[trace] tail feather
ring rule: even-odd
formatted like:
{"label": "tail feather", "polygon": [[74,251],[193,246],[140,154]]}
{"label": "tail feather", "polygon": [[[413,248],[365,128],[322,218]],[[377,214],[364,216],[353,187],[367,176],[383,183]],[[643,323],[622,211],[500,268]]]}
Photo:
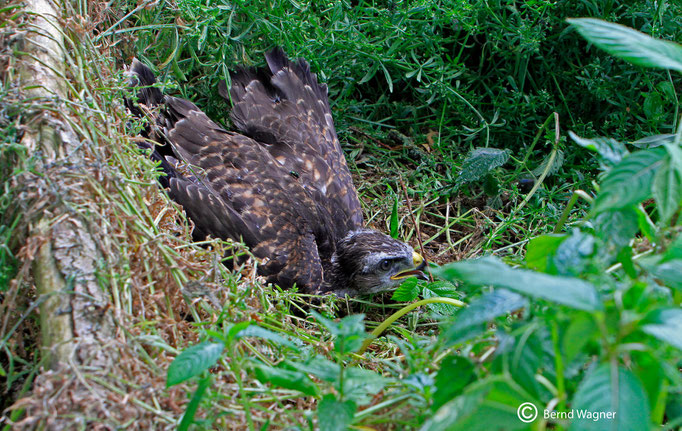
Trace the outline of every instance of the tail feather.
{"label": "tail feather", "polygon": [[[139,118],[143,118],[146,116],[141,104],[149,108],[154,108],[164,103],[165,97],[161,90],[155,86],[157,81],[155,76],[151,69],[135,58],[126,72],[128,76],[128,85],[130,89],[136,91],[135,98],[125,98],[124,102],[126,106],[135,117]],[[172,154],[170,146],[161,144],[166,140],[163,136],[157,133],[153,133],[148,123],[141,135],[159,143],[155,145],[147,141],[138,141],[137,144],[141,149],[151,150],[149,157],[153,160],[160,163],[160,168],[166,174],[159,177],[159,181],[163,188],[169,188],[170,184],[170,179],[177,177],[175,167],[167,160],[167,156]],[[158,118],[153,121],[158,122]]]}
{"label": "tail feather", "polygon": [[[145,105],[149,107],[156,107],[163,103],[165,98],[160,89],[155,86],[156,82],[156,78],[151,69],[135,58],[134,58],[128,71],[126,72],[129,78],[128,82],[129,87],[137,90],[137,103]],[[143,113],[133,100],[126,98],[125,103],[134,115],[142,115]]]}

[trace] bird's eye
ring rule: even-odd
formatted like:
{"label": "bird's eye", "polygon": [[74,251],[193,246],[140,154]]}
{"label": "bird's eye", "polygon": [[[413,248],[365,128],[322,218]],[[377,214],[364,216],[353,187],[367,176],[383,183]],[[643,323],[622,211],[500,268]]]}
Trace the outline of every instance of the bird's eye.
{"label": "bird's eye", "polygon": [[391,260],[387,259],[385,259],[380,262],[380,269],[383,271],[387,271],[391,266]]}

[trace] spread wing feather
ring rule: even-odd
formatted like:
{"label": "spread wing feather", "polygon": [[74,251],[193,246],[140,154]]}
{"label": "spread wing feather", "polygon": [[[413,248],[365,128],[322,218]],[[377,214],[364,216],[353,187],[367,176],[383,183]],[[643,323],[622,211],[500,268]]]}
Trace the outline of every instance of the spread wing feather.
{"label": "spread wing feather", "polygon": [[298,176],[301,184],[315,200],[330,211],[334,225],[335,236],[339,238],[349,231],[360,228],[363,223],[361,207],[343,154],[336,134],[328,101],[326,84],[318,84],[315,74],[310,73],[309,65],[301,59],[296,62],[290,62],[280,48],[266,54],[267,69],[242,69],[232,76],[231,94],[234,107],[231,115],[236,127],[242,132],[258,141],[286,171]]}

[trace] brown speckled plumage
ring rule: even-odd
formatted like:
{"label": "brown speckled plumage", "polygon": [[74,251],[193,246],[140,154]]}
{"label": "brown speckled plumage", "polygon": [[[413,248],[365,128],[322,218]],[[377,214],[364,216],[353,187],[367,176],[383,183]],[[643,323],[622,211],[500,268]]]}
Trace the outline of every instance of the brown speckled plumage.
{"label": "brown speckled plumage", "polygon": [[[182,205],[195,224],[195,237],[210,236],[243,241],[256,256],[267,259],[258,272],[285,289],[295,285],[302,291],[313,293],[357,294],[380,291],[397,284],[400,278],[417,273],[414,269],[423,262],[408,245],[375,231],[364,229],[361,207],[336,134],[328,102],[326,85],[319,84],[304,60],[290,61],[280,49],[266,53],[267,67],[262,69],[241,69],[232,75],[231,99],[234,105],[231,116],[235,126],[241,133],[227,131],[211,120],[191,102],[163,94],[152,86],[156,80],[150,69],[135,60],[129,72],[138,91],[138,103],[150,106],[161,105],[152,137],[161,143],[152,149],[152,157],[160,161],[167,176],[160,180],[172,198]],[[180,173],[175,158],[190,166],[192,174]],[[141,115],[140,106],[128,101],[128,105],[134,114]],[[223,83],[218,91],[225,97],[229,97]]]}

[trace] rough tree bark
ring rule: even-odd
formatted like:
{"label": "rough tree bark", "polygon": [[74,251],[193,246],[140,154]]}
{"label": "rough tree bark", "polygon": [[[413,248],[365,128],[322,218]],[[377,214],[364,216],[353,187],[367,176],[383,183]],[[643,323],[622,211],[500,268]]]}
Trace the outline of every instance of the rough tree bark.
{"label": "rough tree bark", "polygon": [[98,285],[96,275],[100,252],[98,248],[99,225],[90,222],[73,207],[70,197],[77,196],[83,183],[76,180],[79,170],[83,169],[84,161],[78,136],[66,120],[54,111],[65,98],[64,42],[59,5],[47,0],[26,0],[24,13],[33,17],[31,29],[21,41],[20,54],[17,59],[17,69],[23,96],[44,102],[33,104],[40,107],[30,113],[22,143],[28,150],[28,156],[39,154],[40,165],[35,168],[43,175],[24,176],[28,186],[40,194],[57,188],[59,198],[47,205],[39,220],[30,226],[31,234],[43,239],[32,266],[33,278],[41,301],[40,316],[42,343],[50,367],[55,368],[65,363],[104,366],[112,362],[111,354],[101,347],[114,332],[113,320],[105,305],[110,303],[109,294]]}

